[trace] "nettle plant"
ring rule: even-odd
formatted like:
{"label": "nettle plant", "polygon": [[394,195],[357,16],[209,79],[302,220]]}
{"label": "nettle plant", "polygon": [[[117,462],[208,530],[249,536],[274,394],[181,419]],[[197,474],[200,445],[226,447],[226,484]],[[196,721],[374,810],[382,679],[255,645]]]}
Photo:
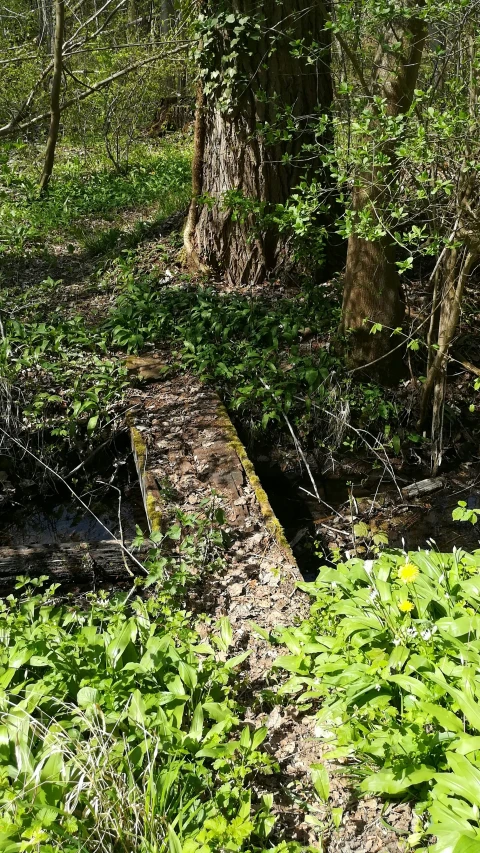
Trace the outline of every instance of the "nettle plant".
{"label": "nettle plant", "polygon": [[412,554],[387,550],[371,560],[352,559],[332,567],[323,567],[314,583],[299,585],[314,598],[309,619],[299,627],[277,631],[273,639],[287,646],[289,653],[278,658],[275,666],[292,674],[279,692],[296,696],[297,705],[317,712],[317,735],[331,745],[330,759],[340,759],[357,779],[362,792],[417,799],[419,816],[428,808],[431,820],[419,819],[419,830],[409,840],[415,846],[425,834],[437,837],[434,853],[480,851],[480,617],[480,552],[469,554],[455,549],[451,555],[422,550]]}

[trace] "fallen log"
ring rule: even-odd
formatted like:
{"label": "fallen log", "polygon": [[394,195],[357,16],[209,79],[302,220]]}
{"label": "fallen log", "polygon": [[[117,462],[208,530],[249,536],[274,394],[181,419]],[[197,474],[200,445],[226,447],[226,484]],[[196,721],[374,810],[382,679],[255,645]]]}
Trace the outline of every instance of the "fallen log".
{"label": "fallen log", "polygon": [[403,488],[402,491],[403,496],[408,499],[425,496],[444,488],[444,480],[441,478],[431,478],[429,479],[425,479],[411,484]]}
{"label": "fallen log", "polygon": [[118,543],[110,541],[100,541],[95,543],[77,542],[23,545],[8,547],[0,547],[0,595],[12,590],[17,576],[27,576],[35,579],[45,574],[51,582],[57,582],[67,586],[88,584],[92,588],[103,582],[113,583],[126,580],[132,576],[140,574],[140,569],[121,549]]}

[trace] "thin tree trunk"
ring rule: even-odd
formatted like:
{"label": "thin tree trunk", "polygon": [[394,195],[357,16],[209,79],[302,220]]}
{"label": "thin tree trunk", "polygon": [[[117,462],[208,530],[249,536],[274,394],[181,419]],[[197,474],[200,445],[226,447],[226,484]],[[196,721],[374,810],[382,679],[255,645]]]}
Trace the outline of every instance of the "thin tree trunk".
{"label": "thin tree trunk", "polygon": [[[268,274],[289,268],[289,238],[263,216],[273,213],[276,204],[284,205],[306,171],[305,164],[301,162],[303,145],[316,142],[311,120],[320,107],[327,113],[333,100],[330,67],[330,30],[325,29],[326,15],[321,3],[305,4],[305,0],[293,0],[284,4],[268,0],[258,7],[249,0],[230,0],[229,7],[238,20],[251,20],[254,15],[263,16],[261,28],[241,49],[231,47],[229,31],[219,30],[216,52],[218,69],[210,69],[214,80],[223,80],[222,56],[237,51],[234,79],[241,80],[227,108],[209,95],[205,104],[205,143],[203,157],[202,193],[210,199],[200,210],[192,244],[200,259],[209,267],[224,272],[228,283],[253,285],[262,281]],[[269,128],[275,129],[288,110],[297,125],[291,139],[267,138]],[[318,50],[319,44],[324,46],[322,60],[311,66],[303,56],[293,56],[292,44],[297,41]],[[311,171],[321,175],[321,163],[310,161]],[[228,199],[229,192],[235,195],[235,204]]]}
{"label": "thin tree trunk", "polygon": [[444,281],[440,310],[437,351],[428,371],[423,390],[422,409],[419,424],[420,428],[426,420],[429,404],[433,391],[433,403],[431,437],[432,442],[431,455],[432,472],[435,476],[441,464],[443,451],[443,419],[446,385],[446,374],[449,349],[455,334],[459,320],[464,289],[473,266],[478,256],[477,252],[473,250],[451,248],[446,259]]}
{"label": "thin tree trunk", "polygon": [[40,46],[47,40],[48,45],[53,44],[54,33],[52,9],[49,0],[38,0],[39,26],[37,42]]}
{"label": "thin tree trunk", "polygon": [[133,41],[134,42],[136,38],[137,18],[137,7],[136,0],[128,0],[127,5],[127,26],[126,28],[127,42]]}
{"label": "thin tree trunk", "polygon": [[63,46],[65,9],[64,0],[56,0],[55,7],[54,65],[51,92],[51,118],[43,171],[40,182],[40,193],[45,194],[52,174],[59,129],[61,112],[60,105],[60,96],[63,62]]}
{"label": "thin tree trunk", "polygon": [[[404,306],[399,275],[395,260],[395,245],[388,234],[372,242],[354,233],[349,237],[343,301],[341,328],[343,332],[351,331],[351,359],[354,366],[366,365],[377,360],[374,372],[384,380],[397,381],[395,365],[384,357],[397,343],[391,341],[391,331],[400,325],[404,314]],[[376,60],[376,68],[372,85],[368,85],[362,77],[361,84],[368,87],[369,97],[378,95],[385,100],[388,113],[394,117],[404,113],[411,107],[426,36],[426,27],[424,21],[414,15],[391,22]],[[352,206],[358,220],[367,209],[382,214],[395,190],[395,145],[387,139],[379,152],[390,162],[387,176],[383,167],[372,166],[372,170],[362,176],[354,192]],[[370,334],[371,323],[381,325],[384,330]],[[372,123],[375,123],[375,107],[371,105]],[[417,4],[410,0],[409,5],[413,11]],[[397,358],[395,364],[401,366],[401,360]]]}
{"label": "thin tree trunk", "polygon": [[203,184],[203,166],[205,143],[205,101],[202,84],[199,80],[197,90],[194,138],[194,154],[192,164],[192,196],[184,232],[184,246],[186,254],[187,265],[196,270],[203,271],[207,269],[201,262],[195,247],[194,238],[198,215],[198,200],[202,194]]}

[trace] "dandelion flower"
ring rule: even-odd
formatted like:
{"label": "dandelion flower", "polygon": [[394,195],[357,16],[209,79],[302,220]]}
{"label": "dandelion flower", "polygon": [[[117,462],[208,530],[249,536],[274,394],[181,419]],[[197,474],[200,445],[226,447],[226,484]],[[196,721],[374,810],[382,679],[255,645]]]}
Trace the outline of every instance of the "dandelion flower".
{"label": "dandelion flower", "polygon": [[406,563],[399,571],[398,576],[401,581],[406,584],[410,583],[415,581],[419,574],[419,570],[417,566],[412,563]]}
{"label": "dandelion flower", "polygon": [[411,612],[414,608],[414,606],[412,602],[408,600],[404,600],[398,605],[400,611],[406,613]]}

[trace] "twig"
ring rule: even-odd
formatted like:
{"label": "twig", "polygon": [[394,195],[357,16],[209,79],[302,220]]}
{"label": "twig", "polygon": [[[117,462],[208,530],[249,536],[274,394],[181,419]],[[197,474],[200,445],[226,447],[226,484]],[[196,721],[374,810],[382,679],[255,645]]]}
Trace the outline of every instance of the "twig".
{"label": "twig", "polygon": [[[98,480],[97,482],[108,487],[115,489],[118,493],[118,519],[120,539],[123,546],[124,542],[124,538],[123,529],[121,518],[121,502],[122,494],[120,488],[119,488],[111,483],[105,483],[104,481]],[[122,556],[125,568],[128,573],[133,577],[134,575],[128,565],[125,554],[122,550]]]}
{"label": "twig", "polygon": [[[315,497],[319,503],[323,504],[337,516],[342,517],[335,509],[328,504],[320,497],[316,483],[300,443],[286,414],[282,410],[282,415],[287,425],[293,439],[295,447],[305,466],[315,493],[312,497]],[[270,391],[269,387],[262,378],[260,381],[266,389]],[[312,494],[303,488],[301,490],[306,492],[308,494]]]}
{"label": "twig", "polygon": [[348,538],[350,538],[350,532],[335,528],[326,524],[322,522],[318,525],[336,534],[339,534]]}
{"label": "twig", "polygon": [[[357,434],[360,439],[377,458],[388,472],[401,498],[403,497],[401,490],[399,486],[393,469],[386,453],[385,454],[385,458],[368,442],[362,433],[364,433],[374,439],[374,442],[384,449],[377,439],[372,434],[365,430],[358,429],[348,422],[344,425]],[[320,410],[330,417],[336,418],[337,420],[341,420],[336,414],[324,408]],[[304,403],[306,403],[304,399],[298,395],[294,398]],[[312,402],[311,405],[315,408],[320,409],[318,405]]]}

